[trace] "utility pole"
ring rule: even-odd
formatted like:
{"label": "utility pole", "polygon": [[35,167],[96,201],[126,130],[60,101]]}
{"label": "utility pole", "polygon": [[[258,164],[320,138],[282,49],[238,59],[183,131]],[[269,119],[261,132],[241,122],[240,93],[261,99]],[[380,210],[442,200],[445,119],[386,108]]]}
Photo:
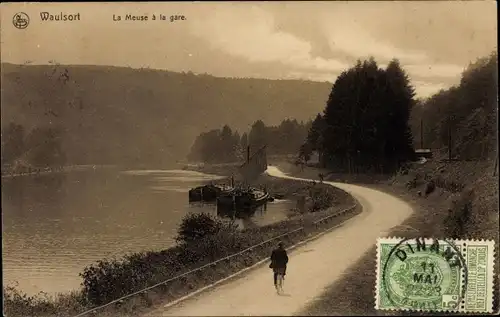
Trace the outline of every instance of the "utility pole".
{"label": "utility pole", "polygon": [[494,170],[493,172],[493,176],[496,176],[498,167],[498,162],[499,156],[497,151],[497,156],[495,162]]}
{"label": "utility pole", "polygon": [[452,158],[452,144],[451,127],[451,116],[449,116],[448,119],[448,156],[450,162]]}
{"label": "utility pole", "polygon": [[423,140],[423,119],[421,119],[420,122],[420,137],[421,149],[425,148],[424,147]]}

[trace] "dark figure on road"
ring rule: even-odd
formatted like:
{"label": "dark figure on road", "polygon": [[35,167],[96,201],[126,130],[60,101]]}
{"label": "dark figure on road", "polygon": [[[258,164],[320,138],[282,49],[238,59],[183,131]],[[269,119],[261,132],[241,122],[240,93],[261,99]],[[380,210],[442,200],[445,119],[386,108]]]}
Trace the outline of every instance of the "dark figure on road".
{"label": "dark figure on road", "polygon": [[324,177],[324,176],[321,172],[319,175],[320,183],[323,183]]}
{"label": "dark figure on road", "polygon": [[277,286],[277,278],[278,274],[282,274],[283,278],[285,277],[288,260],[288,256],[286,251],[283,247],[283,243],[281,242],[280,242],[277,249],[273,250],[271,256],[271,263],[269,267],[273,269],[274,275],[274,284],[276,288]]}

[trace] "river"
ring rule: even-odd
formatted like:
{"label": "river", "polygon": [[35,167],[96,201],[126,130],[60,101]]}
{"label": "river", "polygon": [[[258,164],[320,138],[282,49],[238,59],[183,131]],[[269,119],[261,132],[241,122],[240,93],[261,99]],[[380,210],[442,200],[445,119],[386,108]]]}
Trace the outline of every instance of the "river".
{"label": "river", "polygon": [[[218,177],[217,176],[182,170],[138,170],[122,171],[115,169],[106,169],[6,178],[2,178],[3,254],[3,274],[4,284],[11,284],[30,295],[41,291],[52,294],[80,288],[81,279],[78,275],[84,267],[100,259],[122,256],[130,252],[165,249],[173,245],[178,226],[183,216],[191,212],[209,212],[216,216],[215,206],[204,204],[188,204],[187,193],[190,188]],[[251,219],[238,221],[239,227],[260,226],[286,219],[287,210],[293,206],[291,201],[276,201],[257,211]]]}

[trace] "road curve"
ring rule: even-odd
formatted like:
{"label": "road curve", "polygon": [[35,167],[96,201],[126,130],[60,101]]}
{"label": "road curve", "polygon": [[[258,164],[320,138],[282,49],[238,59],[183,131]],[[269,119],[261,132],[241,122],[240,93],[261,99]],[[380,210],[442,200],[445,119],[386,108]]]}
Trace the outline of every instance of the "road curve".
{"label": "road curve", "polygon": [[[291,251],[284,288],[285,294],[280,296],[274,290],[271,271],[267,265],[262,265],[222,284],[185,300],[171,307],[167,305],[147,315],[150,316],[197,316],[276,315],[292,315],[298,313],[312,300],[319,296],[325,288],[341,277],[343,272],[375,244],[378,237],[385,236],[389,230],[403,222],[412,212],[411,207],[405,202],[386,193],[360,186],[342,183],[324,182],[349,192],[362,206],[363,212],[332,231]],[[269,166],[267,173],[272,176],[300,180],[304,179],[287,176],[275,167]]]}

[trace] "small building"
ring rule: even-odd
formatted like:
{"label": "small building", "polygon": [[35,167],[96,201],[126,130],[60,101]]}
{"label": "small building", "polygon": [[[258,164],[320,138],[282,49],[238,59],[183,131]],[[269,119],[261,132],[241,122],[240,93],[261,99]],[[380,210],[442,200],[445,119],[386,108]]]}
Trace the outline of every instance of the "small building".
{"label": "small building", "polygon": [[432,158],[433,154],[431,149],[416,149],[415,152],[416,157],[419,158],[424,158],[428,159]]}

